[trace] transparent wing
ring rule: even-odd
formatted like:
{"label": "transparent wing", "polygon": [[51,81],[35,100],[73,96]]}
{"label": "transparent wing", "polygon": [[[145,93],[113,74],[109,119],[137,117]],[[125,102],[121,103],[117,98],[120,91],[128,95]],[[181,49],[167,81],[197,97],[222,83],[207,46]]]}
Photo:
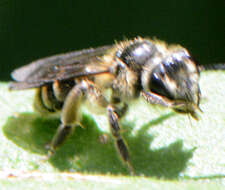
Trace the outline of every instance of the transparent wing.
{"label": "transparent wing", "polygon": [[[57,55],[41,59],[19,68],[13,71],[11,75],[16,82],[12,82],[10,85],[10,89],[17,90],[22,89],[33,88],[41,86],[47,83],[55,82],[53,81],[58,80],[65,80],[78,77],[92,75],[109,72],[107,67],[98,64],[101,60],[98,58],[103,55],[114,46],[105,46],[97,48],[93,48]],[[89,71],[85,70],[85,69],[88,64],[96,64],[96,68]]]}

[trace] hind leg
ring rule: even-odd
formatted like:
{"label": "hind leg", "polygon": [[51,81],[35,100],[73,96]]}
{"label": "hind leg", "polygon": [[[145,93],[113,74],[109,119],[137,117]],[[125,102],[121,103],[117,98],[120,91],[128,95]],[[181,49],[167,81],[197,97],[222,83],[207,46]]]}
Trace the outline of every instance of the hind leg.
{"label": "hind leg", "polygon": [[109,104],[108,103],[105,98],[97,88],[89,81],[82,81],[78,83],[70,90],[70,91],[67,96],[64,103],[61,114],[61,124],[58,128],[56,133],[50,145],[50,153],[54,153],[55,149],[61,145],[63,144],[70,134],[72,134],[74,127],[76,124],[80,124],[80,105],[85,98],[89,95],[90,96],[94,96],[97,102],[100,106],[105,107]]}
{"label": "hind leg", "polygon": [[79,116],[79,112],[80,104],[87,91],[87,86],[84,84],[86,83],[79,83],[73,87],[68,94],[66,98],[62,109],[61,116],[61,124],[58,128],[56,133],[49,147],[51,152],[54,153],[55,149],[64,143],[67,138],[70,134],[72,134],[74,127],[77,123],[78,125],[80,120]]}

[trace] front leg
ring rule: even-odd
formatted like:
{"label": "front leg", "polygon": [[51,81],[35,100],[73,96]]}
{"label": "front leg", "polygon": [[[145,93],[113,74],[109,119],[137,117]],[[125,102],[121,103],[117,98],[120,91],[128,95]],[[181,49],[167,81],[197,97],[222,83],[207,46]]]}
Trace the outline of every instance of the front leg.
{"label": "front leg", "polygon": [[[164,106],[164,107],[168,107],[174,109],[179,109],[185,106],[185,102],[177,100],[178,101],[173,101],[168,99],[165,97],[163,97],[152,92],[146,92],[142,91],[141,93],[143,97],[144,97],[146,101],[152,104],[156,104]],[[196,119],[197,119],[197,116],[195,116],[195,113],[190,112],[192,116]],[[196,108],[199,109],[201,112],[200,108]]]}
{"label": "front leg", "polygon": [[131,174],[135,173],[134,172],[133,168],[130,162],[129,154],[127,146],[120,133],[119,120],[119,118],[114,107],[111,105],[110,104],[107,108],[109,121],[110,125],[111,132],[116,141],[116,146],[119,152],[121,157],[123,160],[128,166]]}
{"label": "front leg", "polygon": [[174,105],[172,101],[168,99],[163,97],[151,92],[146,92],[142,91],[141,93],[143,97],[144,97],[146,101],[152,104],[156,104],[161,105],[165,107],[173,107]]}

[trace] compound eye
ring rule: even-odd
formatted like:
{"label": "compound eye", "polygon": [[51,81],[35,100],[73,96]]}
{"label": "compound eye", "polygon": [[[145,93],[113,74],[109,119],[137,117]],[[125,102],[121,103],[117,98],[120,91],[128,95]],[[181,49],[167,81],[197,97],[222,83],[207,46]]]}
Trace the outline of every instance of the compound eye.
{"label": "compound eye", "polygon": [[172,100],[173,98],[171,94],[164,84],[163,79],[163,75],[162,73],[154,72],[153,72],[150,79],[150,83],[149,85],[150,91],[151,91],[159,95],[163,96]]}

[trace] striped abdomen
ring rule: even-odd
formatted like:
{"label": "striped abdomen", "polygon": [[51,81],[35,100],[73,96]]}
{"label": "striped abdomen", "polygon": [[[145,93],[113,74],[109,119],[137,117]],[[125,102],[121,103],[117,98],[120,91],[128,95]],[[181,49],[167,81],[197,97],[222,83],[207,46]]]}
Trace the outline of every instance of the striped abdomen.
{"label": "striped abdomen", "polygon": [[34,102],[34,109],[39,112],[42,113],[50,113],[55,112],[61,110],[64,103],[64,101],[67,95],[72,88],[75,84],[74,80],[70,80],[66,81],[62,81],[62,82],[57,81],[53,83],[50,83],[37,89],[36,92],[36,94]]}

